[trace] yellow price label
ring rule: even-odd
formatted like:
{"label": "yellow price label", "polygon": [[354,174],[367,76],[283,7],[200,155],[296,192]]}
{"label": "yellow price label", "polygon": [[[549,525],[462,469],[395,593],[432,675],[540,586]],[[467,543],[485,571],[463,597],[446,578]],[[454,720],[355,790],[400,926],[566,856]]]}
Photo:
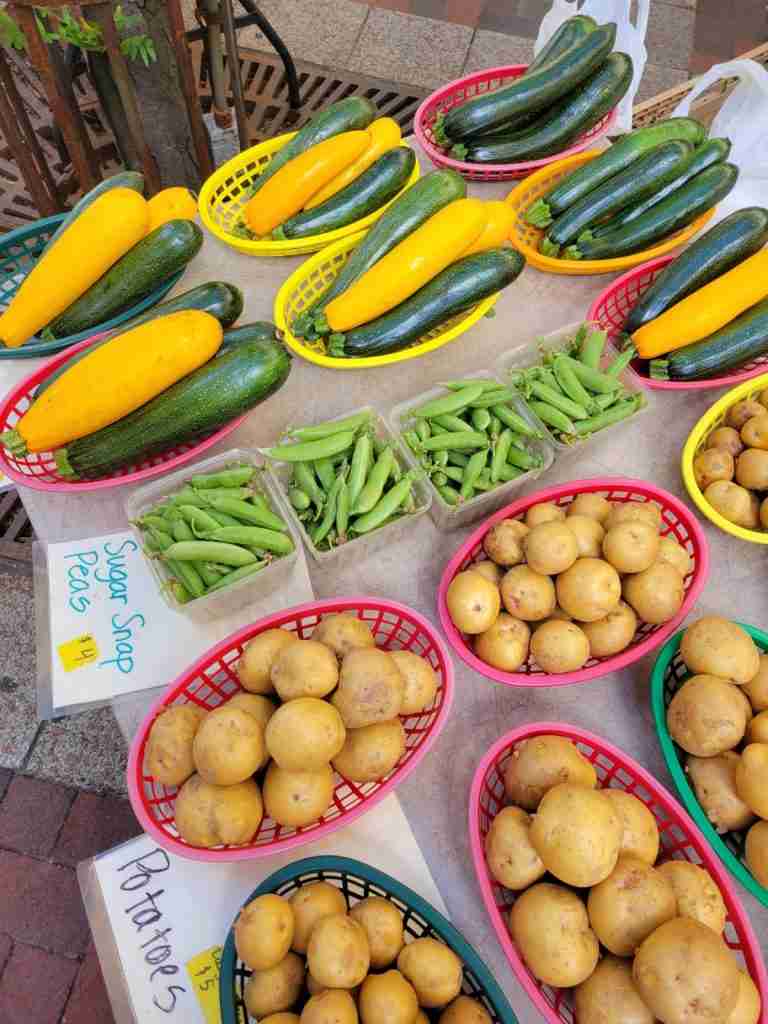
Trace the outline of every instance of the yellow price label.
{"label": "yellow price label", "polygon": [[187,962],[186,967],[199,1003],[203,1012],[206,1024],[221,1024],[219,997],[219,982],[221,961],[223,950],[222,946],[214,946],[209,949],[200,953]]}
{"label": "yellow price label", "polygon": [[70,641],[60,644],[57,648],[60,660],[66,673],[88,665],[96,661],[99,657],[99,650],[94,637],[87,633],[76,637]]}

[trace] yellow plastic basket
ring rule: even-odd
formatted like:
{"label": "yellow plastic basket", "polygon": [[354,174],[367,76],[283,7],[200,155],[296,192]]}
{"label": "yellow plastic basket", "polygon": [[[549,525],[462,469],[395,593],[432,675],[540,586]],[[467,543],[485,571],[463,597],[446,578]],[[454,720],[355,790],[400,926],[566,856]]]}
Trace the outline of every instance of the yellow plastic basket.
{"label": "yellow plastic basket", "polygon": [[759,531],[747,529],[728,521],[707,502],[696,481],[693,469],[694,458],[703,447],[707,437],[717,427],[723,425],[727,413],[731,406],[744,399],[753,398],[768,387],[768,373],[753,378],[731,389],[712,406],[698,421],[689,435],[684,447],[681,460],[681,469],[684,482],[688,493],[702,514],[720,529],[743,540],[762,545],[768,544],[768,531]]}
{"label": "yellow plastic basket", "polygon": [[499,292],[483,300],[466,313],[459,314],[432,330],[411,347],[392,353],[370,357],[338,358],[326,355],[324,344],[320,341],[311,342],[293,335],[290,327],[300,312],[315,301],[330,285],[345,264],[351,252],[366,233],[360,232],[352,236],[342,239],[306,261],[286,280],[276,296],[274,307],[274,321],[283,335],[284,342],[299,356],[320,366],[343,370],[362,369],[388,365],[422,356],[439,348],[465,332],[483,316],[497,302]]}
{"label": "yellow plastic basket", "polygon": [[[290,256],[316,252],[334,242],[371,225],[383,212],[389,203],[363,218],[336,230],[300,239],[274,241],[269,239],[251,240],[238,237],[230,232],[241,218],[242,211],[250,196],[250,189],[256,179],[265,169],[274,155],[293,138],[296,133],[286,133],[241,152],[216,170],[205,182],[200,193],[198,204],[201,219],[209,231],[222,242],[239,251],[249,255],[276,256]],[[417,160],[406,186],[390,202],[394,200],[419,179],[420,171]]]}
{"label": "yellow plastic basket", "polygon": [[712,217],[715,208],[706,211],[688,226],[657,245],[634,254],[607,260],[570,260],[548,257],[539,252],[538,247],[544,232],[528,224],[523,217],[532,203],[543,196],[562,179],[579,167],[601,154],[602,150],[592,149],[548,165],[525,179],[510,192],[505,201],[513,207],[514,219],[510,232],[511,242],[524,256],[528,263],[545,272],[562,275],[593,275],[625,270],[671,251],[693,237]]}

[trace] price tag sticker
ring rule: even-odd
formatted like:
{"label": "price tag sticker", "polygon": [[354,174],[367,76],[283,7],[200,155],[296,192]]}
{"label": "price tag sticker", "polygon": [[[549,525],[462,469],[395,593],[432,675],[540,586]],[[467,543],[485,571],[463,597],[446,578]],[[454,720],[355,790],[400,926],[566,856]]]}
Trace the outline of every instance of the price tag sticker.
{"label": "price tag sticker", "polygon": [[198,954],[187,962],[186,967],[199,1003],[203,1012],[207,1024],[221,1024],[219,996],[219,982],[221,961],[223,950],[222,946],[214,946],[209,949]]}
{"label": "price tag sticker", "polygon": [[91,664],[99,658],[99,650],[94,637],[89,632],[80,635],[69,641],[58,645],[57,649],[62,666],[66,673]]}

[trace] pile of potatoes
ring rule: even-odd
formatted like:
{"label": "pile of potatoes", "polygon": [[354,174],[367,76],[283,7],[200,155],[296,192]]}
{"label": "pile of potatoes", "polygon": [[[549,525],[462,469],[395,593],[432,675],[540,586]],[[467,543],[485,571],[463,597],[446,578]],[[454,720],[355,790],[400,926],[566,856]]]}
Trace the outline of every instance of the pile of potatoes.
{"label": "pile of potatoes", "polygon": [[749,530],[768,529],[768,388],[758,398],[739,401],[728,410],[724,423],[709,434],[701,451],[695,456],[693,466],[695,479],[707,502],[728,521]]}
{"label": "pile of potatoes", "polygon": [[640,623],[661,624],[671,619],[680,611],[685,595],[684,581],[692,567],[688,552],[672,537],[658,535],[662,524],[660,507],[652,502],[611,502],[596,493],[581,493],[565,508],[549,502],[532,505],[522,519],[505,519],[492,527],[482,540],[485,557],[454,577],[446,594],[448,613],[457,629],[470,636],[475,655],[496,669],[514,673],[530,658],[546,673],[568,673],[580,669],[591,658],[598,659],[616,655],[631,644]]}
{"label": "pile of potatoes", "polygon": [[516,895],[508,919],[509,933],[527,967],[540,982],[556,988],[573,988],[577,1024],[736,1024],[756,1024],[760,1014],[760,995],[748,974],[741,970],[722,937],[727,915],[720,890],[706,870],[684,860],[671,860],[657,865],[660,840],[655,818],[642,801],[621,789],[599,789],[595,769],[568,738],[555,735],[542,735],[520,742],[507,762],[503,774],[508,804],[494,817],[485,841],[486,862],[492,878]]}
{"label": "pile of potatoes", "polygon": [[368,625],[349,612],[326,617],[315,628],[310,639],[302,639],[280,627],[262,632],[247,644],[235,669],[243,690],[209,713],[191,704],[173,706],[161,712],[152,725],[145,752],[145,773],[167,787],[181,786],[175,802],[175,823],[181,837],[190,845],[207,848],[251,842],[265,814],[283,828],[302,828],[320,820],[332,804],[335,785],[334,769],[346,780],[367,784],[387,777],[406,752],[406,735],[400,717],[418,713],[433,705],[439,682],[429,662],[410,652],[380,650]]}
{"label": "pile of potatoes", "polygon": [[701,807],[718,832],[741,832],[748,829],[744,843],[744,857],[752,874],[761,885],[768,887],[768,655],[761,654],[751,637],[740,626],[721,617],[709,616],[695,621],[685,630],[680,647],[680,656],[693,675],[677,690],[667,708],[667,727],[672,738],[686,754],[685,769]]}
{"label": "pile of potatoes", "polygon": [[480,1002],[462,994],[463,964],[459,957],[441,941],[427,936],[405,943],[403,918],[398,908],[384,897],[370,896],[348,907],[342,890],[322,880],[302,886],[288,899],[272,893],[259,896],[245,906],[234,923],[236,954],[253,971],[246,983],[244,997],[248,1013],[262,1024],[387,1024],[429,1024],[424,1009],[440,1010],[439,1024],[491,1024],[491,1017]]}

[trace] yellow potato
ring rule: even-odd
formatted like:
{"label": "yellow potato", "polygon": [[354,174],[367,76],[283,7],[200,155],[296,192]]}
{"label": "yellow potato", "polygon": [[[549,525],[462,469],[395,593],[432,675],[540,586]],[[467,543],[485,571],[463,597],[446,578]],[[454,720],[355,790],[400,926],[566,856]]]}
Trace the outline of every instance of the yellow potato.
{"label": "yellow potato", "polygon": [[748,867],[754,877],[762,885],[768,888],[768,821],[761,820],[752,825],[747,834],[745,845],[745,858]]}
{"label": "yellow potato", "polygon": [[499,613],[501,605],[500,589],[484,576],[470,570],[457,574],[451,582],[446,593],[446,604],[451,620],[458,630],[471,635],[483,632],[492,625]]}
{"label": "yellow potato", "polygon": [[298,640],[284,648],[276,657],[271,667],[271,681],[281,700],[285,702],[301,698],[322,698],[331,692],[338,683],[339,673],[335,653],[325,645],[314,640]]}
{"label": "yellow potato", "polygon": [[768,529],[768,496],[760,502],[758,515],[759,517],[759,523],[764,529]]}
{"label": "yellow potato", "polygon": [[661,511],[658,505],[651,501],[645,502],[628,501],[630,502],[617,502],[612,504],[611,512],[605,525],[606,530],[610,530],[620,523],[631,521],[643,521],[656,528],[657,532],[661,527]]}
{"label": "yellow potato", "polygon": [[276,763],[285,771],[302,772],[320,771],[337,755],[344,745],[346,737],[346,730],[340,714],[329,702],[312,697],[294,699],[284,704],[277,710],[268,723],[265,736],[267,750]]}
{"label": "yellow potato", "polygon": [[554,609],[556,601],[554,585],[549,577],[534,571],[524,564],[510,568],[501,581],[501,597],[505,608],[511,616],[526,621],[535,621],[547,618]]}
{"label": "yellow potato", "polygon": [[438,677],[427,659],[409,651],[391,651],[390,656],[394,661],[404,680],[404,695],[400,711],[400,715],[407,715],[416,714],[431,706],[435,698],[438,688]]}
{"label": "yellow potato", "polygon": [[357,648],[365,648],[377,646],[369,625],[351,612],[346,612],[325,617],[313,630],[312,639],[330,648],[340,661],[351,650]]}
{"label": "yellow potato", "polygon": [[634,795],[621,789],[605,788],[600,791],[610,800],[615,811],[621,820],[623,828],[620,852],[620,856],[632,855],[651,865],[655,864],[658,854],[660,841],[658,828],[655,818],[647,806]]}
{"label": "yellow potato", "polygon": [[590,645],[585,633],[576,623],[553,619],[539,627],[532,637],[530,647],[532,657],[546,673],[566,673],[578,670],[586,663],[590,656]]}
{"label": "yellow potato", "polygon": [[761,1013],[761,999],[757,988],[749,975],[745,971],[739,970],[739,990],[736,1005],[727,1018],[726,1024],[757,1024]]}
{"label": "yellow potato", "polygon": [[623,825],[612,804],[601,791],[571,783],[561,783],[548,790],[541,801],[530,829],[530,840],[548,871],[561,881],[574,886],[583,887],[596,885],[610,875],[617,863],[623,834]]}
{"label": "yellow potato", "polygon": [[380,722],[390,721],[400,714],[405,692],[405,681],[394,659],[385,651],[377,649],[356,649],[347,654],[342,662],[338,687],[332,697],[332,703],[340,714],[345,726],[349,729],[357,729]]}
{"label": "yellow potato", "polygon": [[745,738],[748,743],[759,743],[768,744],[768,711],[762,711],[753,717],[748,724]]}
{"label": "yellow potato", "polygon": [[768,412],[764,411],[761,415],[753,417],[746,422],[741,429],[740,436],[745,446],[749,448],[764,449],[768,449]]}
{"label": "yellow potato", "polygon": [[743,749],[737,768],[735,776],[737,792],[741,798],[757,816],[763,819],[768,819],[768,743],[751,743]]}
{"label": "yellow potato", "polygon": [[726,751],[714,757],[698,758],[689,754],[686,760],[686,770],[697,798],[709,820],[720,833],[746,828],[754,819],[752,812],[739,796],[736,787],[736,771],[740,758],[734,751]]}
{"label": "yellow potato", "polygon": [[505,793],[511,802],[529,811],[536,810],[543,796],[553,787],[565,781],[592,788],[597,787],[597,776],[593,765],[582,755],[573,742],[565,737],[554,735],[540,735],[523,741],[514,749],[504,768]]}
{"label": "yellow potato", "polygon": [[740,692],[733,684],[719,677],[702,674],[689,678],[675,694],[667,709],[667,724],[671,737],[688,753],[700,757],[712,757],[734,748],[742,739],[746,730],[747,714]]}
{"label": "yellow potato", "polygon": [[759,503],[756,497],[745,488],[736,483],[725,481],[716,481],[708,486],[704,493],[705,500],[728,521],[748,529],[756,529],[759,522]]}
{"label": "yellow potato", "polygon": [[341,890],[327,882],[320,881],[303,885],[295,891],[289,901],[294,915],[294,930],[291,948],[297,953],[305,955],[311,931],[319,920],[332,914],[344,914],[347,909],[345,898]]}
{"label": "yellow potato", "polygon": [[747,696],[755,712],[757,712],[768,709],[768,655],[764,654],[760,654],[759,659],[759,667],[757,671],[747,684],[743,686],[742,690]]}
{"label": "yellow potato", "polygon": [[660,538],[659,551],[657,560],[667,562],[679,571],[680,575],[684,579],[689,575],[693,567],[693,563],[691,558],[686,549],[676,541],[672,535],[668,535]]}
{"label": "yellow potato", "polygon": [[624,598],[637,614],[642,621],[652,624],[659,624],[667,622],[679,612],[684,600],[685,592],[684,584],[679,572],[668,563],[656,561],[646,570],[628,576],[624,579],[622,590]]}
{"label": "yellow potato", "polygon": [[316,994],[312,995],[303,1008],[299,1024],[357,1024],[358,1020],[357,1008],[353,997],[348,991],[339,989],[325,989]]}
{"label": "yellow potato", "polygon": [[569,529],[564,520],[558,520],[540,524],[532,528],[523,541],[523,549],[528,566],[534,571],[546,575],[553,575],[565,571],[575,562],[579,554],[575,533]]}
{"label": "yellow potato", "polygon": [[690,918],[720,934],[724,928],[727,914],[725,905],[719,888],[707,871],[699,866],[683,860],[669,860],[658,866],[657,870],[665,877],[672,887],[676,896],[678,916]]}
{"label": "yellow potato", "polygon": [[739,431],[732,427],[723,426],[718,428],[711,432],[707,439],[706,444],[706,448],[719,448],[724,449],[730,453],[734,458],[743,450],[744,446],[740,437]]}
{"label": "yellow potato", "polygon": [[274,628],[261,633],[246,644],[236,668],[238,679],[245,690],[255,693],[268,694],[274,691],[270,676],[272,664],[280,651],[297,639],[295,634],[281,628]]}
{"label": "yellow potato", "polygon": [[233,785],[248,779],[263,763],[265,753],[264,734],[259,722],[242,709],[225,704],[209,712],[197,731],[193,743],[193,757],[199,775],[206,783],[223,786]]}
{"label": "yellow potato", "polygon": [[616,607],[603,618],[592,622],[582,623],[581,627],[587,638],[591,655],[596,658],[602,658],[612,656],[626,649],[634,639],[638,624],[637,616],[632,608],[622,600]]}
{"label": "yellow potato", "polygon": [[348,915],[363,927],[369,943],[371,969],[380,970],[394,962],[404,946],[404,928],[402,914],[392,901],[380,897],[370,896],[354,905]]}
{"label": "yellow potato", "polygon": [[333,765],[337,772],[346,779],[358,782],[370,782],[382,779],[392,771],[401,759],[406,749],[406,735],[402,724],[398,718],[385,722],[379,722],[359,729],[349,730],[342,748],[332,759]]}
{"label": "yellow potato", "polygon": [[603,957],[589,978],[576,987],[574,994],[574,1006],[579,1024],[655,1024],[654,1016],[642,1001],[632,978],[631,963],[609,955]]}
{"label": "yellow potato", "polygon": [[768,452],[757,448],[749,448],[740,454],[736,461],[736,468],[735,477],[738,484],[748,489],[762,491],[768,489]]}
{"label": "yellow potato", "polygon": [[264,1017],[288,1010],[295,1005],[299,998],[304,982],[304,962],[294,953],[289,953],[282,961],[271,968],[255,970],[247,980],[244,992],[244,999],[249,1015],[262,1021]]}
{"label": "yellow potato", "polygon": [[[288,901],[274,893],[267,893],[252,900],[241,909],[234,926],[235,947],[239,958],[252,970],[261,971],[275,967],[288,955],[293,939],[295,923],[293,909]],[[289,1008],[291,1003],[268,1012]]]}
{"label": "yellow potato", "polygon": [[404,946],[398,957],[397,964],[398,969],[415,990],[419,1005],[426,1008],[436,1008],[445,1006],[453,1000],[460,992],[463,979],[463,964],[457,955],[443,943],[430,937],[419,938]]}
{"label": "yellow potato", "polygon": [[500,565],[488,558],[472,563],[471,570],[483,576],[498,587],[503,576],[503,571]]}
{"label": "yellow potato", "polygon": [[726,417],[727,424],[740,431],[748,420],[765,412],[765,408],[757,401],[752,399],[748,399],[737,402],[729,410]]}
{"label": "yellow potato", "polygon": [[268,767],[263,787],[264,806],[269,817],[281,825],[287,827],[302,827],[315,822],[323,816],[332,802],[334,789],[334,774],[330,765],[316,772],[288,772],[273,762]]}
{"label": "yellow potato", "polygon": [[566,515],[565,509],[551,502],[533,504],[526,512],[525,517],[525,524],[530,529],[543,523],[554,521],[561,521],[565,519]]}
{"label": "yellow potato", "polygon": [[666,878],[645,861],[633,856],[621,856],[611,874],[590,890],[587,903],[590,924],[600,942],[613,954],[624,957],[632,956],[641,942],[659,926],[677,915],[677,904],[674,892]]}
{"label": "yellow potato", "polygon": [[502,611],[496,621],[489,629],[475,637],[473,646],[477,656],[490,665],[504,671],[513,672],[526,662],[528,657],[530,637],[530,628],[526,623]]}
{"label": "yellow potato", "polygon": [[236,707],[247,712],[259,722],[264,731],[269,720],[276,710],[276,704],[267,697],[243,691],[234,695],[228,702],[229,707]]}
{"label": "yellow potato", "polygon": [[491,823],[485,842],[485,851],[488,868],[493,878],[506,888],[517,891],[524,889],[543,876],[547,871],[530,841],[529,833],[532,818],[519,807],[505,807],[500,810]]}
{"label": "yellow potato", "polygon": [[352,989],[363,981],[368,973],[370,965],[370,952],[366,932],[360,923],[343,914],[323,917],[315,926],[310,934],[307,952],[307,964],[312,977],[320,984],[331,989]]}
{"label": "yellow potato", "polygon": [[617,606],[621,597],[621,581],[615,569],[604,560],[592,558],[580,558],[567,570],[558,576],[556,583],[557,603],[570,615],[575,619],[584,622],[589,622],[604,618]]}
{"label": "yellow potato", "polygon": [[509,916],[509,928],[511,936],[528,968],[538,980],[555,987],[572,987],[584,981],[592,974],[598,961],[599,951],[598,941],[590,927],[585,906],[575,893],[561,886],[547,883],[537,883],[525,891],[516,899]]}
{"label": "yellow potato", "polygon": [[569,513],[566,519],[566,524],[576,538],[578,553],[578,557],[600,557],[603,539],[605,532],[599,520],[586,515],[573,514]]}
{"label": "yellow potato", "polygon": [[493,526],[486,534],[483,540],[483,549],[490,560],[497,565],[507,567],[520,563],[523,559],[523,541],[530,529],[522,522],[515,520],[503,520]]}
{"label": "yellow potato", "polygon": [[693,460],[694,479],[702,492],[713,482],[721,480],[733,481],[735,470],[735,460],[728,450],[720,448],[707,448],[700,451]]}
{"label": "yellow potato", "polygon": [[760,670],[760,653],[751,636],[737,624],[719,616],[704,616],[685,628],[680,647],[680,655],[693,674],[707,674],[729,679],[738,684],[748,683]]}
{"label": "yellow potato", "polygon": [[182,839],[193,846],[211,848],[223,845],[241,845],[249,843],[258,830],[263,816],[263,805],[258,785],[251,779],[229,786],[218,786],[207,783],[198,775],[193,775],[184,783],[177,796],[174,808],[176,826]]}
{"label": "yellow potato", "polygon": [[193,746],[194,738],[206,715],[205,710],[193,704],[184,704],[166,708],[155,719],[151,727],[145,751],[145,772],[157,781],[166,786],[179,786],[194,773]]}
{"label": "yellow potato", "polygon": [[715,1021],[724,1021],[736,1005],[739,988],[739,972],[736,961],[722,939],[710,929],[689,918],[677,917],[660,926],[642,944],[636,953],[633,965],[633,978],[643,1001],[663,1024],[711,1024]]}
{"label": "yellow potato", "polygon": [[[454,1000],[449,1005],[441,1014],[438,1020],[438,1024],[492,1024],[490,1015],[483,1005],[477,1000],[461,994]],[[418,1020],[414,1023],[419,1024]]]}
{"label": "yellow potato", "polygon": [[419,1008],[416,992],[413,987],[398,970],[390,970],[382,974],[371,974],[363,982],[359,996],[359,1007],[362,1024],[413,1024]]}
{"label": "yellow potato", "polygon": [[278,1012],[261,1018],[259,1024],[300,1024],[300,1019],[299,1015],[291,1012]]}
{"label": "yellow potato", "polygon": [[602,545],[602,555],[619,573],[637,573],[648,569],[656,560],[659,552],[660,542],[657,530],[648,523],[641,521],[630,521],[616,524],[605,535]]}
{"label": "yellow potato", "polygon": [[585,492],[577,495],[567,508],[567,517],[576,516],[583,516],[594,519],[604,526],[611,512],[612,506],[608,500],[595,493]]}

